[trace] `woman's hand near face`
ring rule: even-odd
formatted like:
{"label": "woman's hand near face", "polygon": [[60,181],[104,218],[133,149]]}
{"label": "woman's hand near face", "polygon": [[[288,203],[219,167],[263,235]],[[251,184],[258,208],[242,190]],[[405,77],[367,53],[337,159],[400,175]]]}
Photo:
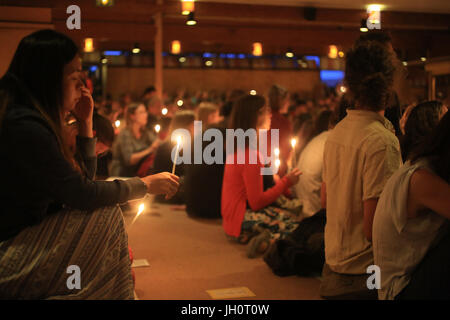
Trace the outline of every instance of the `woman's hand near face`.
{"label": "woman's hand near face", "polygon": [[92,128],[93,118],[94,102],[89,90],[83,86],[80,88],[81,92],[81,97],[77,104],[72,112],[77,119],[79,123],[79,135],[86,137],[93,137],[93,133]]}

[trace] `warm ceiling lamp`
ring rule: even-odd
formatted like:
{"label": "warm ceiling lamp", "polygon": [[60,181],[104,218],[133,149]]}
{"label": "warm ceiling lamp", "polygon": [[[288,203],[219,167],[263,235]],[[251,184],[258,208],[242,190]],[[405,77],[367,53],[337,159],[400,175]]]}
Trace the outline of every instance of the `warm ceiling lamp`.
{"label": "warm ceiling lamp", "polygon": [[253,44],[253,55],[256,56],[262,56],[263,53],[262,48],[262,44],[260,42],[256,42],[254,43]]}
{"label": "warm ceiling lamp", "polygon": [[338,48],[334,45],[330,45],[329,48],[328,56],[330,59],[334,59],[337,58],[338,54]]}
{"label": "warm ceiling lamp", "polygon": [[133,50],[132,48],[132,53],[137,54],[142,50],[139,48],[139,44],[137,43],[135,43]]}
{"label": "warm ceiling lamp", "polygon": [[368,15],[367,24],[368,29],[381,29],[381,17],[380,12],[382,8],[382,6],[377,4],[370,4],[372,5],[368,5],[367,10]]}
{"label": "warm ceiling lamp", "polygon": [[367,20],[366,19],[362,19],[361,22],[360,31],[363,32],[368,32],[367,24]]}
{"label": "warm ceiling lamp", "polygon": [[193,26],[197,24],[196,20],[195,19],[194,12],[190,12],[188,16],[188,18],[186,24],[190,26]]}
{"label": "warm ceiling lamp", "polygon": [[174,54],[180,54],[181,50],[181,46],[180,42],[181,41],[175,40],[171,42],[171,53]]}
{"label": "warm ceiling lamp", "polygon": [[97,6],[105,7],[109,6],[113,6],[114,4],[114,0],[97,0],[96,3]]}
{"label": "warm ceiling lamp", "polygon": [[182,15],[189,15],[189,13],[194,11],[195,9],[195,5],[194,0],[183,0],[181,1],[182,9]]}
{"label": "warm ceiling lamp", "polygon": [[93,38],[85,38],[84,43],[84,52],[92,52],[94,51]]}

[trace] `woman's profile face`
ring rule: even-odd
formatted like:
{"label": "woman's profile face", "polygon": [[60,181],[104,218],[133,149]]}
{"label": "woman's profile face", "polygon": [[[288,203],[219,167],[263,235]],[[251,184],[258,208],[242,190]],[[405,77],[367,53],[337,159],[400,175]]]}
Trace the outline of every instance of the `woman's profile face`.
{"label": "woman's profile face", "polygon": [[136,123],[140,125],[142,127],[146,126],[148,117],[148,114],[146,109],[144,105],[142,104],[136,108],[135,112],[132,117],[132,120]]}
{"label": "woman's profile face", "polygon": [[65,65],[63,73],[63,111],[68,112],[73,110],[81,97],[81,89],[83,86],[81,79],[81,74],[82,70],[81,65],[81,61],[78,54],[72,61]]}

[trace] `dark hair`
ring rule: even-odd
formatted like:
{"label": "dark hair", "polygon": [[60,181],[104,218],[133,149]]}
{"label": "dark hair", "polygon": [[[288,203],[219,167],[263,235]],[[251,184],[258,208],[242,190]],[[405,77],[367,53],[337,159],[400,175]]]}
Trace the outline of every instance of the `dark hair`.
{"label": "dark hair", "polygon": [[389,99],[388,104],[385,110],[384,117],[389,120],[392,124],[395,130],[395,133],[397,137],[401,136],[400,124],[401,114],[400,102],[399,101],[398,96],[395,91],[392,91]]}
{"label": "dark hair", "polygon": [[220,115],[226,118],[228,118],[231,114],[233,106],[233,103],[239,98],[246,95],[246,93],[242,90],[238,89],[234,89],[236,90],[233,90],[228,98],[228,102],[227,100],[220,109]]}
{"label": "dark hair", "polygon": [[381,44],[386,45],[392,42],[392,39],[389,33],[385,31],[378,30],[375,30],[371,31],[361,35],[356,42],[357,46],[358,45],[364,42],[371,41],[375,41]]}
{"label": "dark hair", "polygon": [[330,126],[330,124],[334,124],[334,114],[332,111],[328,110],[323,110],[319,115],[316,120],[314,124],[314,128],[312,134],[312,138],[322,133],[323,132],[328,130]]}
{"label": "dark hair", "polygon": [[109,147],[111,147],[114,141],[115,136],[114,129],[110,121],[106,118],[102,116],[97,113],[94,113],[93,118],[93,130],[95,131],[97,139],[104,144]]}
{"label": "dark hair", "polygon": [[264,107],[266,103],[265,99],[261,96],[257,95],[246,95],[236,100],[233,106],[230,122],[231,129],[242,129],[245,131],[249,129],[256,129],[258,117],[260,113]]}
{"label": "dark hair", "polygon": [[0,80],[0,125],[7,108],[14,107],[14,105],[23,105],[32,107],[38,111],[48,123],[56,136],[62,152],[68,162],[73,164],[73,158],[63,138],[62,128],[61,109],[63,105],[63,81],[64,67],[73,60],[78,53],[78,49],[75,43],[67,36],[53,30],[40,30],[25,37],[21,40],[6,73]]}
{"label": "dark hair", "polygon": [[297,135],[300,130],[305,122],[310,121],[311,121],[312,124],[312,117],[310,113],[304,113],[295,117],[293,127],[293,131],[294,135]]}
{"label": "dark hair", "polygon": [[405,124],[405,134],[400,138],[402,157],[404,161],[408,159],[408,155],[412,150],[423,142],[423,141],[439,123],[439,117],[442,111],[443,106],[441,102],[437,101],[427,101],[419,104],[411,110],[411,112]]}
{"label": "dark hair", "polygon": [[156,90],[154,86],[149,86],[151,87],[147,87],[144,91],[143,96],[150,93],[155,92]]}
{"label": "dark hair", "polygon": [[145,105],[143,102],[133,102],[128,106],[126,114],[126,118],[127,126],[130,126],[131,124],[131,115],[134,115],[137,109],[141,106],[143,106],[146,110]]}
{"label": "dark hair", "polygon": [[422,158],[428,158],[432,168],[436,174],[450,184],[450,112],[447,112],[439,123],[417,148],[412,152],[413,156],[411,158],[412,164]]}
{"label": "dark hair", "polygon": [[285,98],[287,94],[288,93],[286,89],[282,87],[277,85],[273,85],[270,89],[268,95],[269,101],[269,105],[272,111],[278,111],[281,107],[281,100]]}
{"label": "dark hair", "polygon": [[355,103],[355,107],[360,107],[369,109],[373,111],[377,111],[385,109],[392,89],[394,73],[395,69],[392,60],[391,55],[386,47],[375,41],[367,41],[357,45],[348,52],[346,56],[346,60],[345,81],[349,89],[349,93],[352,99]]}

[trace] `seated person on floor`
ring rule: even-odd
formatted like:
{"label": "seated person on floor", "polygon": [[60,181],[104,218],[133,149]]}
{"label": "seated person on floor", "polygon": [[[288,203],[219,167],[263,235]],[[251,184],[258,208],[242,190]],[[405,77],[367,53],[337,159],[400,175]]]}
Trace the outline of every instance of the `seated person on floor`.
{"label": "seated person on floor", "polygon": [[[163,172],[171,172],[173,167],[172,154],[173,147],[176,147],[176,141],[172,141],[172,133],[178,129],[184,129],[188,130],[192,138],[194,135],[194,129],[195,113],[192,111],[178,111],[174,116],[171,123],[170,128],[165,140],[161,143],[156,151],[152,169],[151,170],[152,174]],[[184,183],[183,183],[185,172],[185,168],[186,164],[183,163],[175,166],[175,173],[180,179],[180,189],[176,195],[171,199],[167,201],[163,196],[159,196],[154,200],[161,202],[165,202],[181,204],[185,204],[184,195]],[[179,156],[183,155],[183,148],[187,145],[182,143],[180,146]]]}
{"label": "seated person on floor", "polygon": [[[294,188],[296,195],[302,203],[302,212],[303,216],[308,217],[312,216],[321,209],[321,200],[320,195],[322,183],[323,154],[325,143],[330,133],[330,131],[335,125],[334,114],[330,111],[323,111],[316,122],[315,129],[316,133],[314,138],[308,143],[300,155],[299,159],[296,163],[298,169],[302,171],[302,174],[297,185]],[[326,122],[326,131],[320,132],[318,128],[325,127],[321,124]]]}
{"label": "seated person on floor", "polygon": [[373,242],[374,262],[381,270],[381,281],[378,293],[379,299],[450,299],[450,172],[450,113],[447,113],[433,131],[423,142],[411,152],[410,160],[388,180],[378,202],[373,225]]}
{"label": "seated person on floor", "polygon": [[[271,240],[284,237],[296,228],[297,223],[289,211],[271,206],[286,190],[297,183],[300,173],[298,169],[293,170],[277,181],[273,187],[265,191],[263,187],[263,176],[261,172],[263,166],[260,153],[254,146],[250,146],[247,138],[244,146],[235,146],[235,150],[227,150],[228,154],[223,179],[221,209],[225,233],[231,238],[243,244],[248,243],[248,257],[255,257],[258,252],[263,252],[269,245]],[[266,105],[265,99],[260,96],[246,95],[237,100],[233,107],[230,125],[234,130],[241,129],[245,131],[252,128],[257,132],[262,129],[266,130],[270,129],[270,109]],[[237,164],[237,157],[239,153],[244,154],[246,159],[245,164]],[[250,164],[250,157],[258,160],[256,164]]]}
{"label": "seated person on floor", "polygon": [[[80,80],[81,60],[77,46],[68,36],[52,30],[41,30],[27,36],[21,40],[6,74],[0,80],[0,113],[2,117],[0,125],[0,166],[7,169],[0,172],[1,181],[8,188],[3,188],[0,197],[3,206],[0,212],[0,299],[134,299],[134,293],[127,239],[122,214],[117,204],[144,197],[145,193],[174,195],[178,188],[178,177],[167,172],[142,178],[132,178],[126,181],[95,181],[96,162],[95,143],[92,127],[94,103],[90,93]],[[82,273],[81,285],[74,283],[74,288],[69,288],[67,270],[71,265],[79,267]],[[66,122],[70,113],[76,120],[78,127],[66,128],[75,121]]]}
{"label": "seated person on floor", "polygon": [[143,103],[134,103],[129,105],[127,111],[127,125],[125,129],[121,130],[114,143],[112,152],[113,156],[111,167],[111,176],[127,177],[136,176],[141,162],[145,160],[146,157],[154,153],[158,146],[160,141],[156,137],[153,130],[147,129],[147,112]]}
{"label": "seated person on floor", "polygon": [[322,297],[342,299],[376,298],[376,292],[367,289],[367,267],[374,264],[371,239],[373,219],[378,199],[388,178],[400,167],[401,161],[399,142],[392,129],[392,125],[383,115],[393,84],[394,71],[393,58],[387,48],[376,42],[365,42],[354,47],[346,54],[346,64],[345,81],[355,109],[347,110],[347,115],[330,133],[324,147],[323,186],[326,203],[327,222],[325,228],[325,252],[326,262],[323,269],[320,293]]}

